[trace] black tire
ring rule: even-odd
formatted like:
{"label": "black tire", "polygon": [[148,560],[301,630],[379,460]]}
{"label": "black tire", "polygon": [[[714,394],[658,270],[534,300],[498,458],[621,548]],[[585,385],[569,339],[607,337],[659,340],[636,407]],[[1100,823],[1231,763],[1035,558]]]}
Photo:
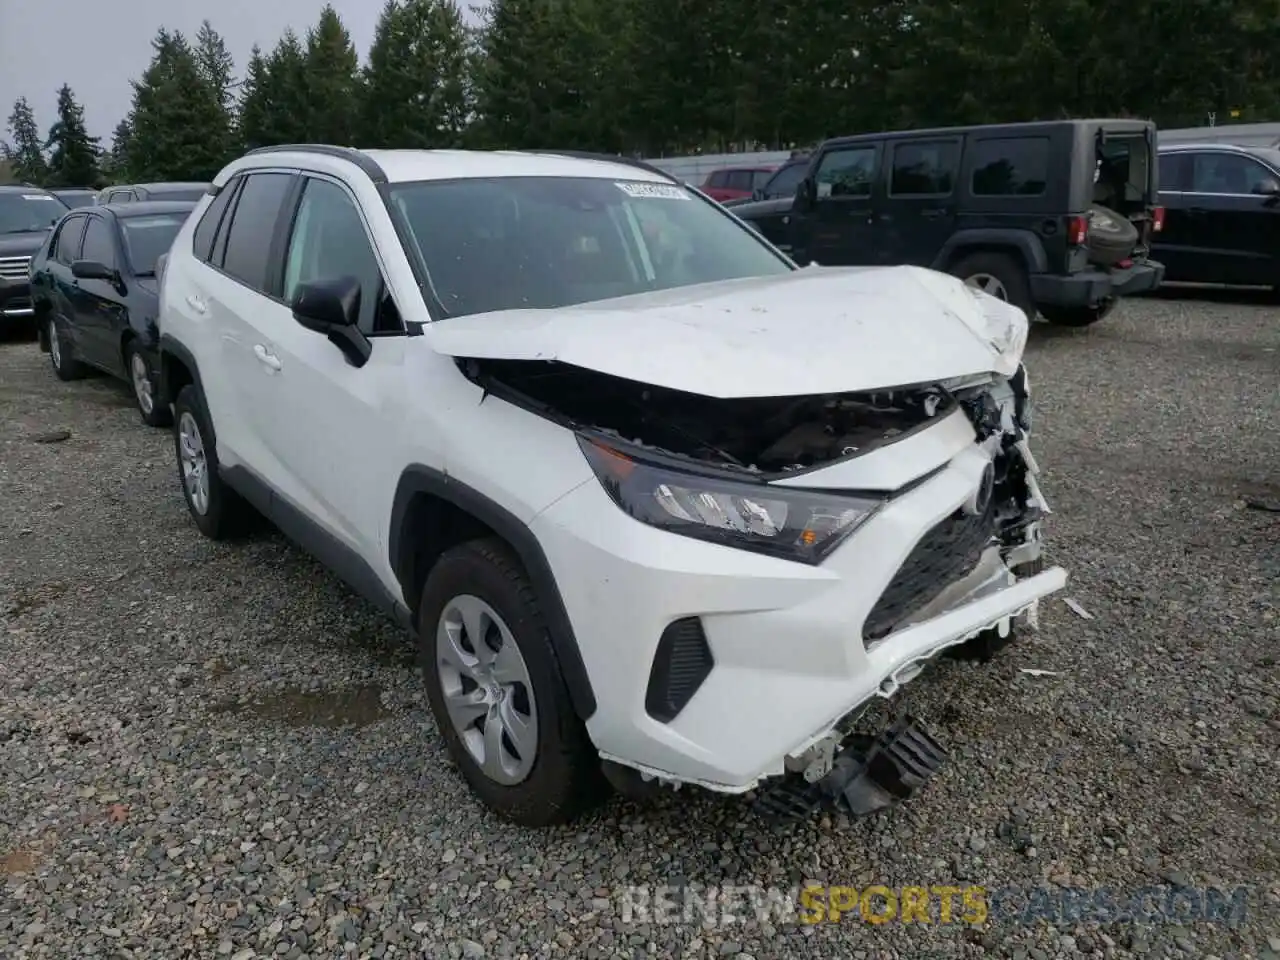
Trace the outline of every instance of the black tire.
{"label": "black tire", "polygon": [[63,381],[73,381],[83,378],[87,372],[85,366],[73,356],[72,349],[60,332],[56,318],[51,315],[48,321],[48,335],[50,347],[50,362],[56,376]]}
{"label": "black tire", "polygon": [[[522,826],[541,827],[567,823],[604,801],[611,793],[598,755],[574,709],[557,662],[536,592],[517,558],[502,540],[490,538],[466,542],[445,552],[431,569],[423,588],[418,625],[421,658],[428,699],[440,733],[453,760],[472,789],[486,805],[505,818]],[[436,644],[438,626],[448,604],[457,596],[474,596],[490,606],[507,626],[526,665],[538,718],[534,766],[521,781],[509,786],[487,776],[461,739],[446,708]]]}
{"label": "black tire", "polygon": [[[989,629],[964,643],[948,649],[947,654],[954,659],[964,661],[988,662],[1004,649],[1018,639],[1021,617],[1011,622],[1009,633],[1002,638],[996,628]],[[1045,562],[1042,556],[1012,568],[1014,573],[1018,578],[1030,577],[1045,571]]]}
{"label": "black tire", "polygon": [[1044,306],[1041,311],[1044,318],[1049,324],[1066,327],[1081,328],[1091,326],[1108,316],[1114,308],[1116,301],[1111,299],[1097,306],[1089,307],[1062,307]]}
{"label": "black tire", "polygon": [[1087,244],[1089,261],[1097,265],[1109,267],[1131,255],[1139,240],[1139,232],[1136,226],[1120,213],[1099,204],[1093,204],[1089,211],[1089,228]]}
{"label": "black tire", "polygon": [[1026,269],[1019,259],[1009,254],[985,251],[969,254],[951,266],[948,272],[967,283],[973,278],[984,275],[992,277],[998,281],[1005,291],[1004,300],[1023,310],[1029,321],[1035,318],[1036,308],[1031,299],[1030,283]]}
{"label": "black tire", "polygon": [[[172,411],[160,395],[158,375],[143,351],[139,350],[135,343],[131,342],[125,346],[123,357],[125,367],[142,422],[150,427],[169,427],[173,422]],[[135,359],[145,367],[150,392],[151,408],[147,409],[140,391],[134,380],[133,366]]]}
{"label": "black tire", "polygon": [[[255,518],[254,509],[223,481],[219,473],[216,450],[209,418],[201,394],[194,385],[186,385],[178,394],[173,406],[175,454],[180,484],[188,509],[198,529],[211,540],[225,540],[235,538],[248,532]],[[207,477],[207,496],[204,510],[200,509],[185,479],[183,450],[184,440],[183,432],[187,425],[188,416],[197,431],[204,460],[204,467]]]}

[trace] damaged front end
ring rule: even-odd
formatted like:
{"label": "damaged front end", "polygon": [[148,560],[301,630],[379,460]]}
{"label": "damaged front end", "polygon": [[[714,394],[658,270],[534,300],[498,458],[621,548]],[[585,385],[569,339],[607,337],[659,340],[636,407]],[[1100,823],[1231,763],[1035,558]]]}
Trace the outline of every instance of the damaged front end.
{"label": "damaged front end", "polygon": [[[817,565],[840,543],[841,511],[860,514],[859,524],[883,505],[942,471],[961,449],[977,448],[989,465],[969,502],[924,533],[862,625],[862,644],[869,653],[908,628],[1002,590],[1041,569],[1041,526],[1048,509],[1037,483],[1037,467],[1026,442],[1033,422],[1026,369],[1019,364],[1011,377],[995,373],[872,391],[804,396],[720,398],[660,387],[549,360],[459,360],[464,373],[487,392],[561,423],[574,431],[589,462],[618,504],[644,522],[676,532]],[[854,732],[853,725],[877,695],[887,700],[941,650],[932,650],[927,658],[896,667],[874,694],[782,762],[786,772],[758,784],[757,812],[776,823],[795,822],[825,804],[859,817],[905,800],[944,764],[947,752],[913,718],[901,716],[875,737]],[[667,780],[658,770],[641,771],[610,762],[610,779],[625,792],[641,795]],[[979,635],[957,638],[953,649],[977,640],[1000,646],[1011,634],[1012,614]],[[896,464],[894,469],[838,473],[843,468],[873,461]],[[951,447],[928,436],[954,438]],[[1025,614],[1034,625],[1034,605]]]}

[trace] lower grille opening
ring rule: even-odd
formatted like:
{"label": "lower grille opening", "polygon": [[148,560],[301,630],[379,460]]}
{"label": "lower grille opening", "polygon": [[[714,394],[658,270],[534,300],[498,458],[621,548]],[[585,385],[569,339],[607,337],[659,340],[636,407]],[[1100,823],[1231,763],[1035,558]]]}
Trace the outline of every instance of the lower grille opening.
{"label": "lower grille opening", "polygon": [[916,545],[885,590],[863,625],[863,642],[875,642],[893,632],[898,626],[941,594],[948,586],[972,571],[995,534],[994,504],[989,504],[984,514],[972,515],[958,510],[933,527]]}
{"label": "lower grille opening", "polygon": [[694,616],[674,621],[666,627],[659,641],[652,667],[646,694],[646,712],[656,720],[667,724],[674,719],[687,704],[710,673],[714,665],[714,660],[700,620]]}

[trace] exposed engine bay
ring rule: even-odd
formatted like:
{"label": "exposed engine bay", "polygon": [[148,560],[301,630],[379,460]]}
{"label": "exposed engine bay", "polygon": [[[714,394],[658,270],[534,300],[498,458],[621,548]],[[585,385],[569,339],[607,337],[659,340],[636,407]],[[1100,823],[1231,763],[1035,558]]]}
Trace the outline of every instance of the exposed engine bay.
{"label": "exposed engine bay", "polygon": [[[991,501],[995,534],[1005,553],[1030,544],[1038,554],[1039,522],[1046,509],[1035,482],[1026,438],[1030,425],[1030,403],[1022,367],[1012,379],[992,375],[961,384],[939,384],[870,393],[724,400],[658,387],[551,361],[462,360],[467,375],[487,390],[579,427],[614,435],[628,444],[733,472],[742,471],[758,476],[783,475],[864,453],[922,427],[960,406],[974,427],[978,441],[992,458],[994,477]],[[1022,561],[1015,552],[1008,555],[1011,565]]]}
{"label": "exposed engine bay", "polygon": [[579,426],[590,426],[613,434],[630,443],[726,468],[769,474],[808,468],[867,451],[902,435],[953,409],[956,401],[940,388],[861,394],[725,400],[639,383],[563,364],[534,361],[471,361],[473,378],[490,389],[497,382]]}

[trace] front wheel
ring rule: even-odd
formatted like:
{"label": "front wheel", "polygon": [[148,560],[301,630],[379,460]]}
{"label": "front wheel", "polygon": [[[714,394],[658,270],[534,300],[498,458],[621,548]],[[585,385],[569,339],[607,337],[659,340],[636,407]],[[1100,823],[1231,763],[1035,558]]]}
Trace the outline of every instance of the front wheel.
{"label": "front wheel", "polygon": [[1078,328],[1090,326],[1100,321],[1110,314],[1114,308],[1116,302],[1113,298],[1093,307],[1054,307],[1046,306],[1041,311],[1044,318],[1048,323],[1059,326]]}
{"label": "front wheel", "polygon": [[418,628],[428,700],[447,749],[473,791],[494,811],[520,825],[535,827],[566,823],[607,797],[608,790],[597,753],[572,705],[553,650],[536,593],[518,560],[500,539],[484,539],[464,543],[445,552],[431,569],[423,589]]}
{"label": "front wheel", "polygon": [[1021,309],[1030,321],[1036,314],[1036,308],[1031,298],[1029,277],[1021,262],[1008,254],[993,252],[978,252],[965,257],[953,265],[948,272],[960,279],[967,285],[984,291]]}
{"label": "front wheel", "polygon": [[173,422],[169,406],[160,400],[157,377],[144,352],[133,342],[125,347],[125,358],[131,384],[142,421],[148,426],[157,427],[167,427]]}

